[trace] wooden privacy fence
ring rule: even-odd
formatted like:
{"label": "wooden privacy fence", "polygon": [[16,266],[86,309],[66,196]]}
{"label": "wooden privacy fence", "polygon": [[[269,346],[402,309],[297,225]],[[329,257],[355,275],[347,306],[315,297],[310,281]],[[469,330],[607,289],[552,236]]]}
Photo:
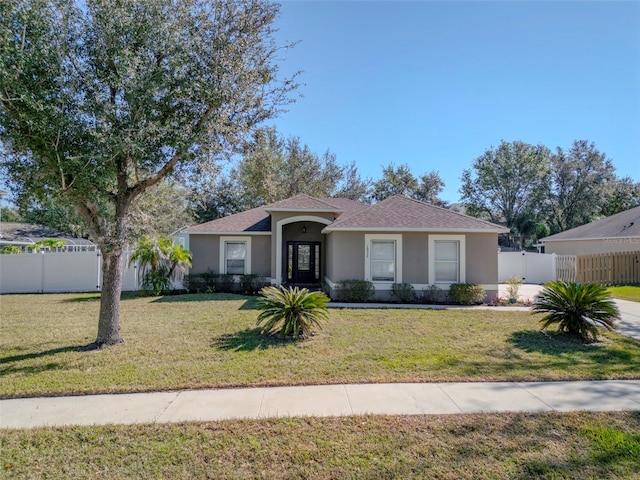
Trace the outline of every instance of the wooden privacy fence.
{"label": "wooden privacy fence", "polygon": [[597,283],[606,285],[623,284],[640,284],[640,251],[636,252],[622,252],[574,256],[558,254],[556,264],[557,279],[565,281],[576,281],[580,283]]}

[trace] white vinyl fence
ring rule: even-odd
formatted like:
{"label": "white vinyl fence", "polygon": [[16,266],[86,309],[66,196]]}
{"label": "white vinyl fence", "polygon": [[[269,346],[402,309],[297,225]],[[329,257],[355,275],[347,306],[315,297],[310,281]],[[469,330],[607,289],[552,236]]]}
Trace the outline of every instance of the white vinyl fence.
{"label": "white vinyl fence", "polygon": [[499,252],[498,257],[498,277],[499,282],[505,282],[516,276],[523,280],[524,283],[535,284],[542,284],[556,279],[556,254],[544,254],[528,252]]}
{"label": "white vinyl fence", "polygon": [[[0,294],[11,293],[50,293],[73,292],[99,292],[102,284],[101,273],[101,265],[102,257],[98,251],[88,252],[32,253],[0,255]],[[129,257],[125,255],[123,278],[123,291],[138,291],[137,265],[128,266]]]}

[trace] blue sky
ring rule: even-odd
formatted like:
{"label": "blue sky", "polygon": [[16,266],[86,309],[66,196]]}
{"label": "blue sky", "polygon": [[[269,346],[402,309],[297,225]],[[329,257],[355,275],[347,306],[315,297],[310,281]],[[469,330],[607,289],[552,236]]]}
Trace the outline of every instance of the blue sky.
{"label": "blue sky", "polygon": [[575,139],[588,139],[611,159],[619,176],[630,176],[640,182],[640,1],[295,1],[282,1],[276,41],[301,41],[295,48],[287,52],[280,71],[285,74],[301,69],[302,97],[273,123],[284,137],[297,136],[319,155],[329,148],[341,163],[355,162],[362,176],[379,178],[383,165],[408,163],[415,176],[437,169],[446,184],[442,199],[454,202],[459,199],[460,175],[487,149],[504,141],[520,140],[534,144],[567,148]]}

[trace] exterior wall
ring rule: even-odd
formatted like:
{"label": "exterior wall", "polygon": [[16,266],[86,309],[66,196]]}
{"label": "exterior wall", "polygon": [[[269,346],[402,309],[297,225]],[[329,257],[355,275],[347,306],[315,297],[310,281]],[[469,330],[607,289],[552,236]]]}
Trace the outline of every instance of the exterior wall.
{"label": "exterior wall", "polygon": [[252,246],[251,265],[252,273],[261,277],[270,278],[272,277],[271,263],[270,251],[271,253],[271,236],[265,235],[260,235],[258,236],[252,236]]}
{"label": "exterior wall", "polygon": [[[189,248],[192,254],[192,262],[193,266],[189,272],[196,274],[209,271],[220,273],[220,235],[202,234],[191,234],[189,238]],[[271,278],[271,237],[268,235],[251,235],[251,273],[262,277]],[[241,234],[233,236],[244,236]]]}
{"label": "exterior wall", "polygon": [[640,236],[633,238],[608,239],[588,240],[547,241],[545,241],[545,253],[549,254],[554,253],[560,255],[585,255],[602,253],[625,252],[631,252],[640,250]]}
{"label": "exterior wall", "polygon": [[498,241],[497,234],[493,233],[473,233],[466,235],[466,283],[473,283],[483,285],[497,285],[498,281]]}
{"label": "exterior wall", "polygon": [[328,235],[328,240],[329,244],[327,262],[327,277],[331,282],[336,283],[343,280],[358,279],[364,279],[364,234],[359,232],[333,232]]}
{"label": "exterior wall", "polygon": [[191,234],[189,237],[189,248],[192,254],[192,266],[190,273],[198,274],[207,272],[208,270],[218,272],[219,268],[219,259],[220,237],[217,235],[205,235]]}
{"label": "exterior wall", "polygon": [[[333,232],[328,235],[327,281],[330,294],[336,294],[335,285],[342,280],[353,279],[365,279],[365,234],[358,232]],[[498,292],[498,242],[496,233],[465,233],[465,265],[466,275],[465,282],[482,285],[487,292],[487,296],[495,296]],[[429,274],[429,235],[446,234],[435,232],[404,232],[402,236],[402,282],[412,284],[418,294],[432,284]],[[384,300],[389,299],[389,285],[376,285],[376,297]]]}
{"label": "exterior wall", "polygon": [[419,284],[425,284],[429,283],[428,276],[428,234],[424,233],[405,233],[403,236],[403,276],[402,280],[404,283]]}

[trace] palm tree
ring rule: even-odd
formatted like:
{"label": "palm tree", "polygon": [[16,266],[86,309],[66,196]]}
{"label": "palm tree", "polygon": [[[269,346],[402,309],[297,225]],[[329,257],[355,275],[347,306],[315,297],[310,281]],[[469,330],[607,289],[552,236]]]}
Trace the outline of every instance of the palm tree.
{"label": "palm tree", "polygon": [[309,292],[307,288],[300,289],[296,287],[288,289],[284,287],[264,287],[261,291],[261,296],[258,300],[258,308],[262,310],[258,317],[257,324],[262,326],[262,331],[271,334],[279,333],[280,337],[292,336],[296,338],[301,334],[305,336],[310,334],[313,327],[321,327],[323,321],[328,320],[328,310],[326,306],[329,299],[323,292]]}
{"label": "palm tree", "polygon": [[533,304],[533,312],[538,313],[545,313],[541,321],[543,329],[558,323],[558,331],[579,335],[584,341],[597,340],[598,327],[614,330],[618,326],[613,322],[620,317],[619,310],[610,297],[606,287],[591,283],[583,284],[572,282],[559,282],[553,281],[548,283]]}
{"label": "palm tree", "polygon": [[139,242],[129,261],[130,265],[137,261],[140,265],[139,275],[141,276],[143,288],[151,291],[157,295],[170,288],[171,280],[180,280],[185,271],[185,267],[192,265],[192,255],[183,245],[174,245],[173,240],[168,237],[152,238],[146,237]]}
{"label": "palm tree", "polygon": [[186,271],[186,267],[192,267],[192,255],[190,251],[180,244],[175,244],[171,243],[171,245],[168,249],[168,258],[167,258],[169,267],[168,272],[168,277],[174,281],[181,281]]}

